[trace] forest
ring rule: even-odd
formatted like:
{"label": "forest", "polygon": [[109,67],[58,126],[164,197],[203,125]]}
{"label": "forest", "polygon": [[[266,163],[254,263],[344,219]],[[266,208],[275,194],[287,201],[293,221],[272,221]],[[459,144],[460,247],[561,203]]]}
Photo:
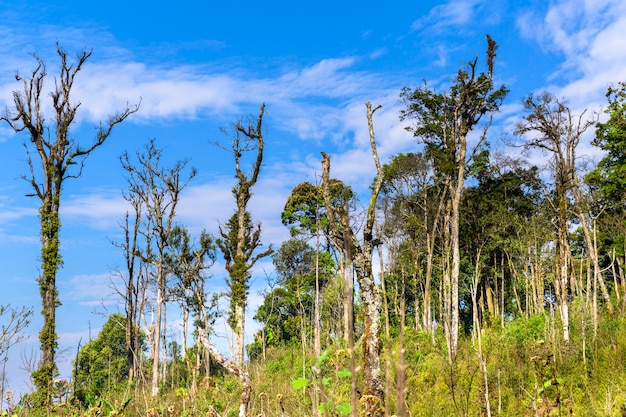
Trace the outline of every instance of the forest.
{"label": "forest", "polygon": [[[4,416],[324,416],[626,416],[626,205],[626,81],[607,86],[605,110],[576,112],[567,101],[548,92],[527,94],[523,114],[510,133],[505,151],[491,152],[491,131],[509,91],[495,81],[497,43],[487,35],[484,55],[465,62],[442,92],[425,83],[397,91],[404,107],[398,117],[415,141],[415,152],[395,155],[387,164],[381,163],[377,152],[376,103],[364,103],[364,117],[376,171],[365,196],[333,175],[331,154],[320,154],[321,177],[297,184],[278,215],[292,237],[275,248],[261,241],[262,225],[248,206],[258,179],[263,173],[265,104],[259,103],[259,114],[233,123],[222,146],[233,162],[233,214],[216,233],[193,235],[176,217],[181,194],[198,173],[183,159],[168,165],[154,139],[139,152],[122,154],[119,160],[126,174],[128,211],[121,221],[124,239],[113,242],[124,262],[116,286],[122,312],[111,314],[100,332],[75,352],[71,379],[58,379],[58,335],[54,313],[60,302],[56,275],[63,264],[60,233],[64,182],[79,181],[83,169],[89,170],[87,158],[113,135],[117,126],[141,111],[141,101],[127,106],[100,123],[93,138],[79,142],[71,133],[80,104],[70,97],[75,78],[92,54],[86,49],[73,60],[60,45],[57,50],[60,66],[51,95],[43,89],[47,65],[37,56],[34,69],[16,77],[20,87],[13,92],[13,104],[0,115],[2,124],[24,136],[28,169],[23,179],[39,205],[40,254],[39,277],[43,325],[39,332],[40,358],[30,369],[34,390],[17,398],[1,383],[0,413]],[[20,343],[34,311],[5,304],[0,307],[0,359],[6,363],[10,349]],[[270,258],[276,271],[256,312],[247,309],[255,264]],[[227,356],[212,342],[213,325],[223,315],[234,336]],[[226,268],[228,292],[211,293],[210,280],[218,263]],[[600,161],[590,161],[579,149],[586,140],[603,153]],[[245,344],[247,314],[261,326],[252,343]],[[168,334],[168,318],[182,316],[181,338]],[[547,163],[534,165],[523,157],[528,152],[540,153]],[[46,119],[42,113],[49,105],[53,111]]]}

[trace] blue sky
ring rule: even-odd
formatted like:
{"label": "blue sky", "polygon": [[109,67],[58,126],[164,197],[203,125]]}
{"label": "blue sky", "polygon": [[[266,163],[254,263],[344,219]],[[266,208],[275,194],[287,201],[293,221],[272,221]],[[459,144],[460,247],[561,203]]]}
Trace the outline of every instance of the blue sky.
{"label": "blue sky", "polygon": [[[444,89],[460,66],[476,56],[484,58],[486,32],[499,43],[495,76],[511,90],[490,134],[494,148],[520,117],[521,100],[530,93],[547,90],[567,100],[574,110],[601,110],[607,85],[626,79],[626,4],[622,0],[504,1],[397,1],[387,5],[372,1],[261,2],[245,0],[233,3],[189,1],[179,5],[162,1],[53,2],[0,0],[0,108],[11,104],[11,92],[21,86],[14,79],[16,70],[27,75],[35,65],[30,53],[38,53],[47,63],[50,76],[58,69],[54,46],[57,41],[72,55],[86,46],[94,51],[77,80],[73,98],[82,103],[73,137],[89,144],[96,123],[127,104],[142,100],[140,111],[114,130],[109,140],[88,159],[82,178],[66,182],[62,207],[62,251],[65,263],[57,278],[62,304],[57,313],[61,348],[67,350],[59,364],[63,378],[69,375],[77,344],[96,335],[107,313],[121,309],[110,285],[115,270],[123,264],[122,254],[109,241],[121,238],[119,225],[127,208],[121,195],[126,183],[118,160],[121,152],[135,153],[153,137],[171,161],[188,157],[199,172],[183,195],[177,219],[197,235],[203,228],[215,234],[219,222],[225,222],[235,209],[231,191],[234,169],[230,155],[213,144],[227,139],[219,130],[244,117],[257,115],[261,102],[266,102],[264,166],[250,206],[253,218],[263,223],[262,242],[276,246],[289,237],[279,215],[292,187],[303,181],[314,181],[320,170],[320,150],[332,154],[332,175],[364,191],[375,174],[367,134],[364,102],[383,105],[374,119],[381,161],[386,163],[394,154],[415,150],[416,145],[398,118],[401,87],[416,87],[426,80],[434,88]],[[24,195],[30,192],[29,185],[19,177],[27,172],[22,134],[13,134],[6,125],[0,125],[0,279],[3,295],[0,304],[33,306],[35,313],[29,340],[12,349],[7,369],[10,387],[21,392],[29,382],[20,356],[37,352],[40,302],[36,278],[39,271],[37,201]],[[270,261],[257,265],[247,317],[253,317],[266,274],[273,273]],[[210,284],[213,291],[223,291],[225,273],[221,264],[216,264]],[[225,347],[228,330],[220,323],[215,343]],[[596,158],[597,151],[585,145],[580,151]],[[248,321],[249,334],[255,330],[255,323]]]}

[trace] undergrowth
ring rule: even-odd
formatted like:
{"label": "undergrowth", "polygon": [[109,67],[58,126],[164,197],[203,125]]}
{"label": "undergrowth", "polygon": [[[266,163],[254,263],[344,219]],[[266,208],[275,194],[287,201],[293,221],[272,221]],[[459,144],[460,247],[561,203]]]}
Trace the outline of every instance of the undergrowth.
{"label": "undergrowth", "polygon": [[[623,316],[604,317],[595,331],[581,321],[572,320],[570,341],[564,342],[560,336],[558,320],[548,314],[511,321],[503,328],[499,326],[482,329],[482,346],[487,366],[490,412],[491,416],[579,416],[618,417],[626,415],[626,322]],[[249,416],[329,416],[350,414],[351,373],[349,351],[339,344],[328,348],[320,359],[304,354],[300,346],[284,346],[268,348],[264,358],[260,357],[248,364],[253,389],[248,412]],[[474,339],[469,335],[461,338],[457,356],[450,362],[441,334],[431,335],[407,328],[404,342],[406,369],[404,399],[408,416],[486,416],[485,381],[482,375]],[[225,372],[216,372],[201,380],[194,392],[187,380],[180,380],[178,386],[164,387],[156,398],[150,395],[148,386],[121,384],[98,395],[90,395],[80,400],[69,395],[48,410],[33,410],[28,408],[28,395],[22,399],[20,406],[5,415],[42,417],[52,415],[75,416],[110,416],[183,417],[200,416],[237,417],[241,390],[239,380]],[[381,367],[391,357],[391,377],[389,382],[393,398],[388,399],[392,414],[396,408],[395,359],[399,348],[392,340],[390,351],[383,349]],[[357,368],[356,379],[359,392],[362,385],[362,369]],[[360,349],[356,349],[356,364],[360,363]]]}

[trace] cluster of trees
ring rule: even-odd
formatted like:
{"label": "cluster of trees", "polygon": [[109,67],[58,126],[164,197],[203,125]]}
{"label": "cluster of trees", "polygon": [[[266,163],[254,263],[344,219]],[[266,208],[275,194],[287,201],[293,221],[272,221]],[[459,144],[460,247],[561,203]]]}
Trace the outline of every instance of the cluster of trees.
{"label": "cluster of trees", "polygon": [[[296,345],[301,349],[303,362],[324,356],[323,349],[343,345],[349,353],[350,398],[346,414],[407,415],[404,337],[408,329],[435,338],[443,334],[448,362],[452,368],[459,353],[459,338],[472,337],[482,379],[483,411],[491,416],[490,373],[483,347],[481,328],[505,327],[514,320],[552,313],[560,324],[559,340],[568,344],[571,332],[570,309],[577,302],[591,327],[582,344],[591,343],[597,338],[600,311],[612,314],[626,306],[625,248],[626,82],[608,89],[607,121],[600,123],[598,114],[575,114],[565,101],[548,93],[527,96],[523,114],[513,134],[519,147],[542,152],[549,163],[541,169],[512,154],[491,154],[488,131],[508,92],[505,86],[495,86],[493,75],[497,45],[488,35],[484,69],[480,70],[478,57],[459,69],[449,89],[439,92],[426,85],[400,91],[406,107],[399,116],[417,141],[415,152],[396,155],[384,166],[378,159],[373,116],[380,106],[365,105],[373,161],[377,169],[366,205],[361,205],[350,185],[331,177],[331,156],[323,152],[321,181],[301,183],[294,188],[280,217],[292,236],[275,251],[271,246],[262,250],[260,223],[255,223],[247,206],[263,165],[263,104],[256,120],[235,123],[228,132],[235,169],[235,213],[220,227],[217,239],[206,231],[196,238],[175,220],[180,193],[196,174],[185,159],[165,168],[154,139],[137,155],[123,154],[120,159],[129,183],[125,196],[131,208],[123,224],[125,239],[117,244],[126,259],[126,269],[119,272],[125,314],[112,315],[100,335],[81,349],[75,361],[74,390],[96,394],[123,380],[150,387],[151,395],[157,397],[170,376],[177,374],[177,384],[187,383],[192,396],[198,393],[201,377],[210,377],[211,361],[242,380],[239,416],[247,415],[252,386],[245,359],[244,326],[251,268],[262,258],[271,255],[277,272],[254,318],[263,326],[247,349],[250,361],[263,361],[274,347]],[[41,115],[40,102],[45,67],[42,61],[14,96],[15,105],[2,119],[16,131],[26,131],[42,166],[37,170],[29,152],[30,176],[26,177],[41,202],[42,273],[40,283],[44,321],[40,336],[42,355],[39,368],[33,375],[40,405],[52,406],[57,342],[54,314],[58,301],[55,280],[61,261],[59,249],[59,210],[63,180],[79,176],[86,157],[106,140],[114,127],[140,108],[130,106],[101,124],[93,144],[83,148],[67,134],[78,106],[69,101],[73,78],[91,54],[85,50],[72,65],[60,47],[61,75],[52,96],[56,117],[51,137]],[[212,265],[221,253],[228,273],[229,323],[235,336],[233,361],[226,358],[208,341],[218,302],[204,287]],[[591,168],[577,152],[581,140],[595,128],[593,144],[605,152],[604,158]],[[181,339],[175,343],[167,334],[167,307],[177,304],[185,321]],[[322,389],[311,393],[312,407],[326,411]],[[188,324],[192,323],[195,345],[188,346]],[[242,167],[246,153],[253,154],[251,169]],[[374,272],[376,258],[380,261],[378,277]]]}
{"label": "cluster of trees", "polygon": [[[431,335],[444,334],[449,363],[455,363],[460,335],[474,338],[484,380],[484,411],[490,415],[489,373],[481,342],[482,327],[505,327],[514,320],[550,314],[560,323],[560,341],[569,342],[572,304],[582,309],[583,321],[591,326],[583,339],[583,351],[596,343],[600,313],[614,314],[618,307],[623,312],[626,281],[624,274],[624,174],[626,127],[626,83],[608,88],[607,120],[599,123],[599,115],[585,111],[576,115],[566,102],[548,93],[528,96],[524,103],[524,112],[513,133],[516,138],[515,152],[491,154],[488,130],[508,91],[492,82],[496,43],[488,37],[486,71],[479,73],[476,59],[459,71],[451,88],[439,93],[426,86],[401,91],[406,107],[400,116],[421,146],[414,152],[395,156],[379,173],[371,187],[376,206],[375,239],[371,236],[370,212],[360,215],[349,186],[325,176],[321,184],[303,183],[294,188],[282,214],[283,223],[291,228],[293,239],[285,243],[273,259],[280,277],[255,316],[264,325],[250,348],[252,354],[263,354],[269,346],[293,343],[314,347],[317,333],[351,342],[358,337],[363,349],[364,395],[371,395],[381,411],[390,405],[390,386],[403,383],[404,362],[402,345],[396,351],[395,381],[385,380],[382,386],[367,373],[382,374],[376,361],[369,361],[368,324],[380,311],[384,324],[380,330],[381,339],[401,344],[405,327]],[[357,256],[375,247],[380,249],[380,277],[373,296],[369,294],[368,278],[374,279],[367,258],[361,261],[367,273],[359,275]],[[585,134],[590,138],[596,128],[593,142],[607,155],[595,166],[577,150]],[[357,279],[360,296],[356,308],[359,323],[350,322],[353,275]],[[517,149],[540,153],[548,163],[543,167],[529,165]],[[327,265],[334,266],[346,279],[345,291],[338,290],[336,273],[326,280]],[[393,399],[397,416],[405,413],[406,395]],[[362,230],[363,239],[354,239],[354,230]],[[349,309],[334,308],[338,301]],[[315,308],[321,309],[321,316],[315,316]],[[289,265],[284,259],[291,252]]]}

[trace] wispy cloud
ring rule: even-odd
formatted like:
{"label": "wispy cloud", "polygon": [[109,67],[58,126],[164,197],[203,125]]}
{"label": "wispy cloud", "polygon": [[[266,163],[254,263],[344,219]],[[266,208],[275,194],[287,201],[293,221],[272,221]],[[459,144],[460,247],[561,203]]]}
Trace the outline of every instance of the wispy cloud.
{"label": "wispy cloud", "polygon": [[596,108],[601,105],[607,86],[612,83],[626,79],[626,38],[622,35],[626,22],[626,3],[620,0],[607,0],[597,1],[578,0],[574,1],[557,1],[551,4],[545,14],[541,15],[536,12],[526,12],[517,21],[518,28],[523,36],[534,40],[546,50],[562,54],[564,58],[563,64],[553,73],[553,87],[546,87],[559,96],[566,97],[574,108]]}
{"label": "wispy cloud", "polygon": [[131,209],[129,203],[124,199],[119,190],[92,190],[81,195],[67,195],[65,202],[61,207],[61,216],[63,220],[74,224],[78,222],[88,224],[91,228],[99,230],[109,230],[117,228],[117,225],[124,219],[125,213]]}
{"label": "wispy cloud", "polygon": [[473,21],[475,16],[477,6],[481,4],[481,0],[453,0],[437,6],[431,9],[430,13],[424,17],[415,20],[412,25],[412,29],[416,30],[420,30],[428,27],[428,29],[438,31],[444,28],[449,29],[456,26],[464,26]]}
{"label": "wispy cloud", "polygon": [[62,295],[62,299],[66,302],[76,303],[85,306],[95,307],[105,305],[119,304],[120,300],[119,296],[115,294],[115,289],[111,286],[114,278],[110,273],[101,273],[99,274],[91,274],[77,275],[72,277],[68,280],[63,280],[59,282],[59,290]]}

